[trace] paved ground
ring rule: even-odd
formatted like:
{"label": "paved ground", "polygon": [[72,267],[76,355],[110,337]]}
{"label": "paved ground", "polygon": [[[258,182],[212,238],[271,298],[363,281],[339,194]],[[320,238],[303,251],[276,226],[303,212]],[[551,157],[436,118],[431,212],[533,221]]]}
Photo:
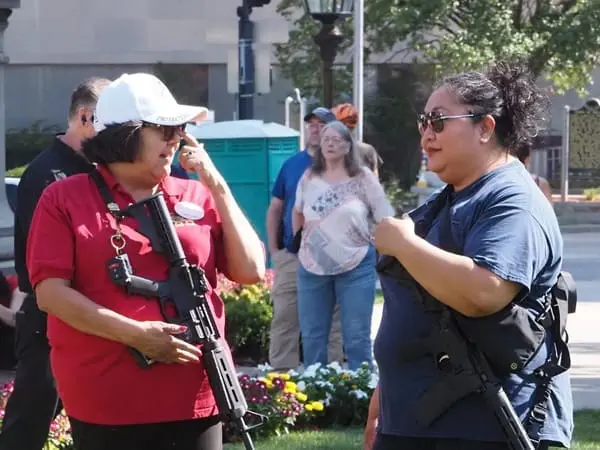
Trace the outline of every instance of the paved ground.
{"label": "paved ground", "polygon": [[[572,273],[577,283],[578,289],[578,305],[577,312],[569,317],[568,330],[570,337],[570,347],[572,355],[572,367],[571,371],[573,395],[576,409],[582,409],[591,408],[600,409],[600,230],[590,232],[565,233],[563,237],[565,258],[564,269]],[[372,333],[375,337],[381,318],[381,306],[377,305],[374,312]]]}

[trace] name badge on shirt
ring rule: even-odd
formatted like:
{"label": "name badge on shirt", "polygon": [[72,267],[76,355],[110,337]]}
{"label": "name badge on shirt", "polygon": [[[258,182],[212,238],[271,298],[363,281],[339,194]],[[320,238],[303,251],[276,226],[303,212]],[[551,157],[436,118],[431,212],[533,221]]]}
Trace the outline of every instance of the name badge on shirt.
{"label": "name badge on shirt", "polygon": [[194,224],[195,221],[204,218],[204,210],[199,206],[192,203],[183,201],[176,204],[174,208],[176,214],[172,215],[172,219],[175,226],[181,226]]}

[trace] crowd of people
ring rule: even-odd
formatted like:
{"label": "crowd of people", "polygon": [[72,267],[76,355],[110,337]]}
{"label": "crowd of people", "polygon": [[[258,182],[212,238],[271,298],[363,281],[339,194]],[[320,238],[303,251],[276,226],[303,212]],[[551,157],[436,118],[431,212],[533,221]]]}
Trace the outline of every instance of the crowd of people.
{"label": "crowd of people", "polygon": [[[419,286],[470,324],[481,323],[493,331],[497,321],[519,328],[530,326],[512,319],[520,314],[542,324],[548,296],[562,268],[562,240],[544,180],[527,172],[528,156],[544,110],[543,97],[523,67],[502,62],[483,72],[466,72],[442,79],[416,121],[429,168],[446,184],[423,205],[398,219],[379,178],[382,161],[374,147],[354,138],[358,111],[350,104],[316,108],[304,117],[307,146],[284,162],[275,181],[266,219],[268,241],[263,244],[237,203],[227,183],[203,147],[184,127],[204,116],[207,109],[178,104],[164,84],[152,74],[125,74],[114,80],[91,77],[73,91],[66,130],[28,166],[19,185],[15,215],[15,263],[18,279],[4,277],[0,321],[15,334],[15,383],[0,431],[0,449],[42,450],[51,420],[63,406],[69,416],[76,450],[131,449],[217,450],[222,448],[221,417],[202,360],[202,348],[184,339],[186,328],[166,320],[158,302],[130,292],[112,280],[106,264],[126,254],[135,274],[158,281],[167,278],[169,263],[143,232],[140,220],[113,213],[161,192],[188,261],[203,268],[209,289],[207,298],[219,332],[224,337],[225,309],[215,290],[218,272],[243,285],[263,279],[268,256],[274,268],[269,364],[279,371],[338,361],[353,370],[366,363],[381,376],[371,402],[364,440],[365,450],[407,449],[432,450],[509,449],[499,423],[479,395],[456,399],[433,425],[420,423],[414,413],[421,395],[444,376],[430,357],[409,361],[399,358],[399,348],[428,334],[437,319],[423,310],[411,286]],[[532,409],[538,406],[536,370],[553,357],[554,330],[542,325],[535,351],[524,354],[517,367],[502,376],[503,387],[523,424],[529,424]],[[540,449],[569,445],[573,428],[571,391],[566,371],[550,379],[543,423],[535,431],[527,430]],[[403,284],[377,269],[382,257],[392,257],[404,267],[412,285]],[[383,318],[374,344],[371,340],[371,321],[378,277],[384,297]],[[154,363],[145,369],[136,364],[132,349]]]}

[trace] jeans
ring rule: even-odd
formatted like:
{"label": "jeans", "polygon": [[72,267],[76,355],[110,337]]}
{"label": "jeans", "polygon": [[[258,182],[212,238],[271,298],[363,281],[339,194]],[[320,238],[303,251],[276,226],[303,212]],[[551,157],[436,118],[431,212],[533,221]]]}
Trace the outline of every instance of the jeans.
{"label": "jeans", "polygon": [[376,273],[375,269],[376,255],[374,247],[370,246],[368,252],[359,265],[350,271],[335,275],[315,275],[299,265],[297,275],[298,310],[303,346],[304,367],[317,363],[328,364],[328,340],[335,303],[339,303],[344,347],[350,370],[357,370],[364,361],[372,366],[371,326],[376,286]]}

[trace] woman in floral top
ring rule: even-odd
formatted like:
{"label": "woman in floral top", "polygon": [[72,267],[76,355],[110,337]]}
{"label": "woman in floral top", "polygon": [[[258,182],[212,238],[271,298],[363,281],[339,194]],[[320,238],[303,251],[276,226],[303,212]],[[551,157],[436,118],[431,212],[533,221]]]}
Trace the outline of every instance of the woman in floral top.
{"label": "woman in floral top", "polygon": [[370,169],[363,167],[355,143],[349,130],[343,123],[335,121],[326,125],[322,133],[321,146],[314,156],[312,167],[305,172],[298,185],[293,221],[295,231],[302,229],[302,237],[298,256],[300,264],[297,275],[298,309],[303,345],[304,364],[327,363],[327,344],[334,305],[338,302],[340,306],[344,346],[350,369],[356,369],[364,362],[371,363],[371,320],[375,294],[376,276],[375,267],[376,253],[372,244],[372,227],[382,219],[395,214],[379,181]]}

